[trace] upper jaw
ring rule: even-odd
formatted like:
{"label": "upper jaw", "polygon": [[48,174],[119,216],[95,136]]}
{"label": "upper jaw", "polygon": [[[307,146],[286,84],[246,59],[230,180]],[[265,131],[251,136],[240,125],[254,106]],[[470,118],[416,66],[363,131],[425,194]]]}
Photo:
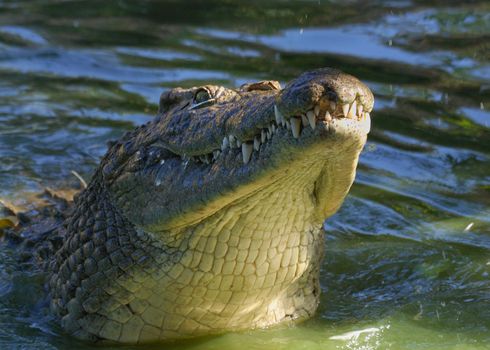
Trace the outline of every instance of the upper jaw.
{"label": "upper jaw", "polygon": [[[238,109],[236,114],[227,119],[222,130],[221,142],[216,143],[212,151],[199,154],[194,154],[189,158],[198,163],[211,164],[220,160],[223,152],[227,152],[236,148],[241,149],[241,159],[244,164],[248,164],[257,152],[259,158],[261,151],[279,131],[288,129],[288,133],[281,132],[281,137],[288,134],[295,139],[299,139],[306,128],[314,132],[306,137],[314,135],[317,128],[340,132],[356,129],[359,134],[368,134],[370,127],[370,113],[373,107],[374,100],[371,91],[356,78],[331,69],[323,69],[306,73],[291,82],[285,89],[264,96],[255,102],[261,105],[261,109],[245,104],[243,108]],[[315,134],[326,134],[318,130]]]}
{"label": "upper jaw", "polygon": [[267,145],[277,132],[281,131],[278,137],[283,138],[290,134],[291,141],[300,139],[298,145],[304,144],[307,140],[314,140],[313,136],[325,135],[325,130],[340,133],[354,129],[365,134],[369,131],[370,115],[373,105],[373,96],[369,89],[356,78],[331,69],[322,69],[305,73],[289,83],[283,90],[252,92],[234,95],[230,100],[200,109],[182,109],[162,115],[155,122],[150,130],[151,138],[163,148],[187,161],[191,161],[200,166],[206,166],[219,161],[225,166],[231,162],[222,163],[223,153],[236,152],[243,165],[261,157],[262,149],[268,149]]}
{"label": "upper jaw", "polygon": [[[220,160],[224,152],[236,152],[241,151],[241,159],[244,164],[248,164],[251,160],[253,155],[257,153],[260,158],[260,151],[269,144],[276,134],[280,133],[283,138],[285,134],[294,139],[299,139],[305,130],[310,130],[308,137],[313,135],[317,127],[328,131],[329,128],[338,127],[338,122],[343,119],[351,125],[363,129],[366,134],[369,132],[370,120],[370,114],[358,100],[338,106],[336,102],[322,98],[310,109],[300,114],[283,116],[276,104],[272,105],[273,114],[268,110],[269,115],[265,122],[263,117],[259,123],[251,128],[253,132],[248,131],[248,135],[242,131],[231,128],[224,135],[220,144],[216,144],[213,151],[199,154],[194,154],[186,156],[184,152],[181,156],[187,160],[200,164],[212,164]],[[287,132],[281,132],[281,130],[287,130]],[[266,110],[272,109],[269,106]]]}

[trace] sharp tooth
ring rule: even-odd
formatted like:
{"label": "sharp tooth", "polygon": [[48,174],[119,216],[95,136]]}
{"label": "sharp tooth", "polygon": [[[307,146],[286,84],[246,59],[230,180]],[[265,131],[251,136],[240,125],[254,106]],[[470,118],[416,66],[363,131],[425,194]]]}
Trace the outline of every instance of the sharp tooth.
{"label": "sharp tooth", "polygon": [[344,117],[347,117],[349,110],[350,106],[347,102],[347,104],[344,104],[342,107],[342,109]]}
{"label": "sharp tooth", "polygon": [[215,160],[220,156],[221,152],[220,150],[216,150],[214,151],[213,152],[213,160]]}
{"label": "sharp tooth", "polygon": [[304,127],[308,126],[308,120],[306,116],[305,115],[301,115],[301,119],[303,127]]}
{"label": "sharp tooth", "polygon": [[298,138],[300,134],[301,128],[301,121],[299,118],[293,117],[289,120],[291,121],[291,126],[292,134],[294,138]]}
{"label": "sharp tooth", "polygon": [[328,110],[327,112],[326,110],[325,118],[324,116],[325,121],[330,122],[332,119],[331,115]]}
{"label": "sharp tooth", "polygon": [[291,128],[291,123],[288,121],[286,121],[286,127],[289,131]]}
{"label": "sharp tooth", "polygon": [[250,143],[245,142],[241,144],[242,150],[242,155],[244,164],[247,164],[250,160],[253,150],[253,145]]}
{"label": "sharp tooth", "polygon": [[354,118],[356,114],[357,106],[355,99],[351,106],[349,110],[347,118]]}
{"label": "sharp tooth", "polygon": [[274,110],[276,123],[279,125],[281,124],[281,123],[284,119],[283,115],[281,114],[276,105],[274,105]]}
{"label": "sharp tooth", "polygon": [[236,142],[235,142],[236,140],[234,136],[232,135],[230,135],[228,136],[230,148],[235,148],[236,146]]}
{"label": "sharp tooth", "polygon": [[316,122],[315,113],[311,110],[307,112],[307,116],[310,127],[314,130],[316,126]]}
{"label": "sharp tooth", "polygon": [[363,108],[362,104],[359,104],[357,107],[357,114],[358,116],[362,116],[363,112]]}
{"label": "sharp tooth", "polygon": [[242,143],[241,141],[237,139],[236,141],[237,145],[237,147],[239,147],[243,144]]}
{"label": "sharp tooth", "polygon": [[319,105],[315,105],[314,110],[315,117],[316,116],[318,116],[320,111],[320,107]]}
{"label": "sharp tooth", "polygon": [[267,131],[263,130],[261,132],[261,143],[265,143],[267,138],[266,132]]}
{"label": "sharp tooth", "polygon": [[274,124],[272,124],[272,133],[275,133],[276,131],[276,125]]}
{"label": "sharp tooth", "polygon": [[272,138],[272,134],[271,131],[267,130],[266,132],[267,138],[267,140],[270,140]]}
{"label": "sharp tooth", "polygon": [[332,101],[330,101],[330,107],[332,111],[335,111],[336,109],[336,102]]}
{"label": "sharp tooth", "polygon": [[259,151],[260,145],[261,144],[258,137],[256,137],[258,136],[254,137],[254,141],[253,145],[255,150],[258,151]]}
{"label": "sharp tooth", "polygon": [[229,141],[227,137],[224,137],[223,140],[221,147],[222,152],[223,151],[227,149],[229,145]]}

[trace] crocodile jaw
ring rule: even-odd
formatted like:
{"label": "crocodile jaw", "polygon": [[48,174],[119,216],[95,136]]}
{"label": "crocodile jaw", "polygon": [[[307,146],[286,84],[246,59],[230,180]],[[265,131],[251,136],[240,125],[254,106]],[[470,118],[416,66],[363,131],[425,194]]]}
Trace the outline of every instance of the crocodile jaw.
{"label": "crocodile jaw", "polygon": [[[344,138],[346,129],[365,130],[369,124],[369,118],[364,121],[352,123],[348,120],[334,120],[328,123],[319,122],[315,130],[303,130],[304,140],[297,140],[292,137],[290,130],[279,128],[275,131],[274,137],[285,139],[289,142],[281,142],[281,152],[256,162],[252,172],[237,172],[225,175],[243,179],[243,184],[228,191],[225,181],[218,183],[223,189],[219,197],[202,195],[206,205],[199,206],[194,210],[188,210],[164,221],[156,220],[154,224],[145,225],[143,229],[153,232],[167,233],[203,222],[221,210],[233,210],[235,203],[250,199],[261,193],[275,193],[280,197],[282,192],[288,193],[289,200],[283,203],[284,207],[277,209],[286,221],[291,207],[298,206],[308,208],[309,219],[318,225],[338,210],[354,180],[358,158],[366,139],[366,134],[360,133],[358,138],[349,137],[348,143]],[[239,150],[235,150],[224,162],[234,162],[240,170],[243,161]],[[323,133],[328,134],[328,142],[309,144],[308,136]],[[264,210],[271,211],[275,203],[267,200],[256,204]],[[210,173],[216,177],[208,177],[209,186],[213,188],[220,173]],[[274,140],[268,146],[272,149],[260,151],[274,153]],[[204,183],[202,187],[206,187],[208,183]]]}
{"label": "crocodile jaw", "polygon": [[[153,136],[175,153],[176,157],[161,160],[151,164],[143,163],[138,171],[126,171],[109,185],[114,200],[135,225],[151,232],[164,232],[195,224],[232,203],[274,183],[282,182],[282,186],[287,186],[287,178],[283,175],[295,170],[318,169],[318,171],[305,170],[309,176],[301,186],[297,186],[298,193],[302,191],[302,187],[311,188],[315,183],[324,185],[317,188],[317,216],[320,221],[331,215],[340,205],[347,190],[349,186],[339,186],[346,189],[339,192],[338,185],[331,189],[324,186],[353,179],[358,155],[364,144],[370,127],[370,114],[373,104],[373,98],[369,89],[355,78],[333,70],[319,70],[302,75],[283,90],[249,93],[210,107],[196,110],[179,106],[177,111],[155,121],[151,128],[164,134]],[[133,162],[137,163],[140,156],[138,151],[133,156]],[[339,194],[334,197],[328,196],[329,192]]]}

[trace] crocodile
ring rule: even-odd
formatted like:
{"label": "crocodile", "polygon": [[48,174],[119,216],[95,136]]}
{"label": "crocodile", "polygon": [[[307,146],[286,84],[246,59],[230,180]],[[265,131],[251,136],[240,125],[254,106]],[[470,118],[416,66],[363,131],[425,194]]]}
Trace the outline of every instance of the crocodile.
{"label": "crocodile", "polygon": [[47,283],[51,311],[57,316],[64,331],[80,339],[132,344],[174,340],[270,326],[303,320],[312,316],[318,306],[320,290],[319,276],[324,247],[323,221],[339,209],[353,182],[359,155],[366,141],[374,99],[368,87],[352,76],[328,67],[303,73],[283,88],[276,80],[245,84],[236,90],[214,85],[187,88],[174,88],[161,94],[157,117],[125,135],[109,147],[87,187],[75,198],[71,212],[57,230],[62,242],[48,264]]}

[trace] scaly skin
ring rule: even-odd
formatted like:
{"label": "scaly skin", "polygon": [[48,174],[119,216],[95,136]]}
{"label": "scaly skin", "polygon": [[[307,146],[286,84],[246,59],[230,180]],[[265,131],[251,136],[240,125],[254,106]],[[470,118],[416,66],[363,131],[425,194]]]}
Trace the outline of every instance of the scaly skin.
{"label": "scaly skin", "polygon": [[174,89],[162,95],[158,117],[125,136],[110,148],[85,191],[76,199],[74,211],[63,227],[64,242],[50,265],[49,287],[53,312],[59,316],[64,329],[82,339],[108,340],[126,343],[138,343],[185,338],[228,331],[270,326],[281,322],[304,319],[313,315],[319,300],[319,273],[323,252],[322,222],[339,208],[353,181],[358,158],[369,131],[373,97],[369,89],[355,78],[332,69],[322,69],[302,74],[281,90],[277,81],[248,84],[236,91],[215,86],[186,89]]}

